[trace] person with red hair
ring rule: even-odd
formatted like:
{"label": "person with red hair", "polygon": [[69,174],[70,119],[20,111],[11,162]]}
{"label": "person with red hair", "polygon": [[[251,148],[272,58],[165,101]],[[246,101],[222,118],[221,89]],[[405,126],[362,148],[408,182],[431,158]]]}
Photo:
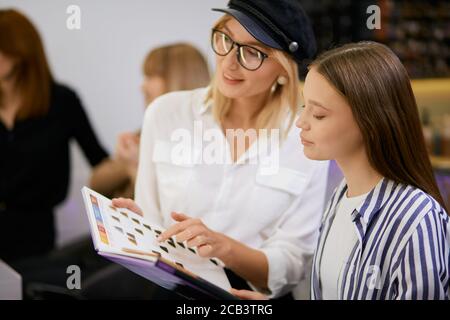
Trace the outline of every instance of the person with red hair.
{"label": "person with red hair", "polygon": [[70,175],[69,142],[76,140],[91,165],[95,166],[108,156],[98,141],[86,114],[76,93],[67,87],[57,83],[52,76],[41,39],[37,30],[26,16],[15,10],[0,10],[0,164],[0,218],[3,229],[0,235],[0,258],[13,265],[26,258],[44,255],[53,249],[55,241],[54,208],[66,198]]}

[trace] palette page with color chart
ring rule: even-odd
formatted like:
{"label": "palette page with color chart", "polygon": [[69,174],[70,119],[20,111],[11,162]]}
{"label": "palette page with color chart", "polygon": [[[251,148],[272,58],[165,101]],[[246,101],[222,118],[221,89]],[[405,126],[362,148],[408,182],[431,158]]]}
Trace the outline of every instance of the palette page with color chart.
{"label": "palette page with color chart", "polygon": [[[158,261],[162,261],[187,274],[195,275],[227,291],[230,289],[230,284],[223,268],[222,262],[215,258],[199,257],[196,248],[189,248],[185,242],[177,242],[175,236],[160,244],[156,239],[165,229],[160,226],[156,226],[147,222],[145,218],[127,209],[112,206],[111,200],[85,186],[82,191],[90,224],[91,233],[95,249],[102,255],[108,257],[124,257],[135,260],[144,260],[153,264],[157,265]],[[128,269],[142,275],[146,273],[138,267]],[[120,260],[112,259],[116,262]]]}

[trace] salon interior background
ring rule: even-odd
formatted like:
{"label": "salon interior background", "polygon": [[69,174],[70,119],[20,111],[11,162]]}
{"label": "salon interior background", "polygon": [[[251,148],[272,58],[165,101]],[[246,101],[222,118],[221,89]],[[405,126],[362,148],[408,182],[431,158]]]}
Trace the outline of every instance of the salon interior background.
{"label": "salon interior background", "polygon": [[[209,11],[211,7],[225,7],[227,0],[197,0],[193,1],[175,0],[133,0],[129,1],[117,0],[0,0],[0,8],[15,8],[25,13],[33,22],[40,32],[52,70],[56,79],[74,88],[80,97],[99,138],[111,154],[114,150],[117,134],[126,131],[133,131],[140,128],[144,110],[144,101],[140,88],[142,78],[141,65],[148,51],[157,46],[179,41],[191,42],[203,52],[212,66],[213,56],[209,47],[209,29],[220,14]],[[80,188],[87,183],[90,170],[77,145],[72,143],[72,178],[68,198],[56,211],[57,219],[58,245],[65,244],[89,232],[87,220],[82,202]],[[66,26],[66,21],[69,16],[66,11],[70,5],[77,5],[81,10],[81,30],[69,30]]]}
{"label": "salon interior background", "polygon": [[[53,73],[58,80],[74,88],[80,96],[98,135],[105,146],[112,154],[117,135],[124,131],[133,131],[140,127],[144,110],[144,102],[140,89],[141,79],[141,64],[147,52],[154,47],[178,41],[191,42],[204,53],[212,68],[214,57],[209,47],[209,32],[213,23],[220,15],[211,11],[211,7],[224,7],[228,0],[61,0],[0,0],[0,8],[15,8],[24,12],[36,25],[42,37]],[[365,39],[373,39],[387,43],[398,53],[414,78],[450,78],[450,1],[418,1],[386,0],[376,1],[360,0],[356,1],[302,0],[305,9],[312,18],[320,51],[338,44]],[[57,210],[58,244],[62,245],[87,233],[88,227],[81,199],[80,188],[87,183],[89,172],[88,166],[75,143],[72,147],[72,178],[69,197]],[[382,30],[370,30],[366,28],[367,6],[377,4],[382,10]],[[70,5],[77,5],[81,10],[81,30],[69,30],[65,24],[69,14],[65,12]]]}

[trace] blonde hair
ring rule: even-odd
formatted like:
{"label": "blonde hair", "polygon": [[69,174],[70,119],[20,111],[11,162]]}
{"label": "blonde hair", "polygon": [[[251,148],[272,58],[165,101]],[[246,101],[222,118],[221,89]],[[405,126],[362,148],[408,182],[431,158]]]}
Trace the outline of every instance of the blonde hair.
{"label": "blonde hair", "polygon": [[[285,137],[294,123],[297,112],[297,107],[300,100],[300,83],[298,73],[298,67],[295,61],[282,51],[270,48],[267,48],[269,55],[273,57],[282,67],[285,71],[288,79],[287,84],[283,85],[276,84],[275,90],[272,91],[269,99],[256,118],[256,129],[281,129],[281,136]],[[219,90],[216,84],[217,73],[213,78],[206,98],[207,102],[212,102],[213,116],[218,123],[223,123],[231,106],[231,99],[224,96]],[[214,29],[223,27],[232,17],[225,15],[218,20],[214,25]],[[287,126],[285,120],[288,119]]]}
{"label": "blonde hair", "polygon": [[210,81],[210,74],[206,60],[199,50],[189,44],[183,43],[177,43],[153,49],[146,57],[143,66],[143,74],[149,77],[156,76],[161,77],[165,83],[165,93],[174,91],[189,90],[207,86]]}

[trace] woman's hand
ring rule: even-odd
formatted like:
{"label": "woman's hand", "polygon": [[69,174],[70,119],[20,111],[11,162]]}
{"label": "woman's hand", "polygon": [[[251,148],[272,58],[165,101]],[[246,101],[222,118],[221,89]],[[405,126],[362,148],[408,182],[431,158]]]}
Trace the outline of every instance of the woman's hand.
{"label": "woman's hand", "polygon": [[162,242],[175,235],[178,242],[187,241],[187,245],[190,247],[197,247],[198,254],[203,257],[216,257],[222,260],[226,265],[230,256],[232,244],[232,240],[223,234],[210,230],[200,219],[192,218],[184,214],[172,212],[172,218],[179,223],[177,223],[169,228],[159,236],[158,240]]}
{"label": "woman's hand", "polygon": [[116,160],[123,164],[126,168],[130,176],[131,177],[135,177],[138,165],[139,157],[139,144],[140,140],[139,136],[135,133],[131,132],[127,132],[119,135],[117,143],[115,152],[115,156]]}
{"label": "woman's hand", "polygon": [[268,297],[265,295],[258,292],[246,290],[239,290],[231,288],[230,293],[241,299],[248,300],[268,300]]}
{"label": "woman's hand", "polygon": [[143,213],[139,206],[131,199],[121,198],[115,198],[113,199],[112,200],[112,205],[119,208],[125,208],[141,216],[143,216]]}

